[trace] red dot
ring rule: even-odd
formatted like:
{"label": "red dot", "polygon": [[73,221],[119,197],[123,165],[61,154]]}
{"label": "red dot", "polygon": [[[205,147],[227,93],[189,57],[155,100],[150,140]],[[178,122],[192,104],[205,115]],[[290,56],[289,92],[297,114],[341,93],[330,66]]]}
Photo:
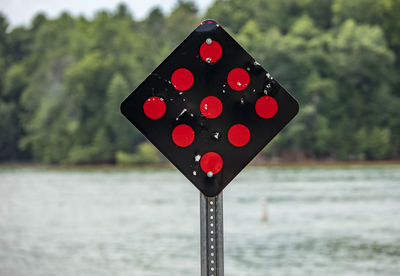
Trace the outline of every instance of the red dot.
{"label": "red dot", "polygon": [[271,118],[277,113],[278,109],[278,105],[275,99],[269,96],[262,96],[262,97],[258,99],[255,105],[255,109],[257,114],[262,118],[266,119]]}
{"label": "red dot", "polygon": [[188,69],[184,68],[180,68],[176,70],[172,73],[171,80],[172,84],[177,90],[181,91],[185,91],[189,89],[193,84],[194,80],[193,74]]}
{"label": "red dot", "polygon": [[185,124],[181,124],[181,125],[176,126],[172,132],[172,139],[174,143],[178,146],[182,147],[186,147],[190,145],[194,140],[195,136],[195,132],[194,131],[190,126]]}
{"label": "red dot", "polygon": [[151,119],[158,119],[162,117],[165,114],[166,110],[166,105],[163,99],[158,97],[150,97],[144,102],[143,106],[143,110],[146,116],[150,118]]}
{"label": "red dot", "polygon": [[[222,50],[221,45],[217,42],[210,39],[212,41],[208,41],[208,40],[201,45],[200,50],[200,55],[202,59],[208,63],[213,63],[219,60],[222,55]],[[210,44],[206,43],[209,42]]]}
{"label": "red dot", "polygon": [[236,124],[231,127],[228,132],[228,138],[231,144],[237,147],[241,147],[245,145],[249,142],[250,138],[250,132],[248,128],[245,125],[241,124]]}
{"label": "red dot", "polygon": [[227,81],[230,87],[235,90],[240,91],[246,88],[250,82],[250,78],[248,72],[241,68],[235,68],[229,72],[227,79]]}
{"label": "red dot", "polygon": [[223,106],[220,100],[216,97],[212,96],[207,96],[209,97],[204,98],[201,103],[200,106],[201,113],[206,117],[210,119],[213,119],[217,117],[221,114],[223,107]]}
{"label": "red dot", "polygon": [[218,154],[214,152],[209,152],[205,154],[204,154],[200,161],[200,165],[202,170],[206,173],[211,172],[214,174],[217,174],[222,169],[223,165],[223,161],[222,157]]}

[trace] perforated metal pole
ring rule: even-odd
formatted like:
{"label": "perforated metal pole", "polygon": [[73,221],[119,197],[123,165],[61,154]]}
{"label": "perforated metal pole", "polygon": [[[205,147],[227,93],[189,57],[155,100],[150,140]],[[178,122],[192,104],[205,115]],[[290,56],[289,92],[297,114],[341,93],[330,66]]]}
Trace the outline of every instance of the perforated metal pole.
{"label": "perforated metal pole", "polygon": [[222,192],[218,196],[212,197],[208,197],[200,193],[200,212],[201,244],[201,276],[224,276],[224,263],[223,230],[223,197]]}

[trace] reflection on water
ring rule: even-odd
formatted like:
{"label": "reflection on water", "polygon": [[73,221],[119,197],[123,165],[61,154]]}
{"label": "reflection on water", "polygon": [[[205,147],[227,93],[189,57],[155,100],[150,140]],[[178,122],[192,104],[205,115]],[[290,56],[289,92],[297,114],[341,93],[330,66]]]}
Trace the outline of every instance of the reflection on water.
{"label": "reflection on water", "polygon": [[[0,174],[0,275],[160,275],[200,275],[199,232],[199,195],[197,189],[175,170],[79,170],[1,169]],[[400,167],[384,167],[380,168],[303,168],[299,169],[261,168],[251,168],[244,171],[224,192],[225,254],[225,270],[227,276],[302,275],[400,275]],[[262,221],[264,200],[268,207],[268,221]]]}

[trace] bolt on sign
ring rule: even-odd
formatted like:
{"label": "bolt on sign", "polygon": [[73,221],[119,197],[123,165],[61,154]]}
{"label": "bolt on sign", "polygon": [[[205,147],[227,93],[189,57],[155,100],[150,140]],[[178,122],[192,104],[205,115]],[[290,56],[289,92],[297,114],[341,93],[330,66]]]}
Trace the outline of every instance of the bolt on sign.
{"label": "bolt on sign", "polygon": [[143,133],[146,138],[158,148],[163,155],[175,165],[177,169],[207,197],[213,197],[219,194],[239,173],[282,129],[298,113],[299,105],[295,99],[215,21],[206,19],[121,103],[121,111],[126,118]]}

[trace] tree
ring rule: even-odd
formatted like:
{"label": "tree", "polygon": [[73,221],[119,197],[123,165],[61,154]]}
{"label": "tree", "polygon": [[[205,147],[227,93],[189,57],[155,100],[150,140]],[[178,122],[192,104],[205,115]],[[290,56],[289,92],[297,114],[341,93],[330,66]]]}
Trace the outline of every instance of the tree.
{"label": "tree", "polygon": [[176,6],[171,13],[165,20],[167,35],[168,33],[167,41],[171,47],[175,47],[198,25],[200,20],[197,14],[198,10],[193,1],[189,1],[179,0]]}
{"label": "tree", "polygon": [[120,104],[126,97],[130,90],[127,83],[122,75],[117,72],[113,77],[107,91],[105,109],[105,124],[108,130],[112,145],[112,156],[114,159],[116,151],[128,152],[132,152],[139,142],[143,141],[143,136],[134,128],[131,125],[122,115],[119,109]]}
{"label": "tree", "polygon": [[6,54],[8,46],[7,43],[7,32],[8,24],[6,19],[0,12],[0,92],[3,86],[4,80],[7,64],[7,56]]}
{"label": "tree", "polygon": [[[153,8],[145,19],[137,20],[132,17],[126,5],[121,4],[112,11],[100,11],[92,18],[74,17],[65,12],[52,20],[41,14],[36,15],[29,26],[9,27],[6,17],[0,14],[0,127],[0,160],[31,160],[49,163],[74,163],[154,162],[160,160],[154,148],[119,113],[119,104],[200,22],[200,16],[194,2],[180,0],[170,14],[165,14],[158,8]],[[268,156],[277,157],[354,160],[370,160],[400,158],[400,45],[400,0],[370,0],[255,0],[250,3],[237,0],[217,0],[210,7],[204,16],[218,21],[286,88],[300,101],[300,113],[266,150]]]}

